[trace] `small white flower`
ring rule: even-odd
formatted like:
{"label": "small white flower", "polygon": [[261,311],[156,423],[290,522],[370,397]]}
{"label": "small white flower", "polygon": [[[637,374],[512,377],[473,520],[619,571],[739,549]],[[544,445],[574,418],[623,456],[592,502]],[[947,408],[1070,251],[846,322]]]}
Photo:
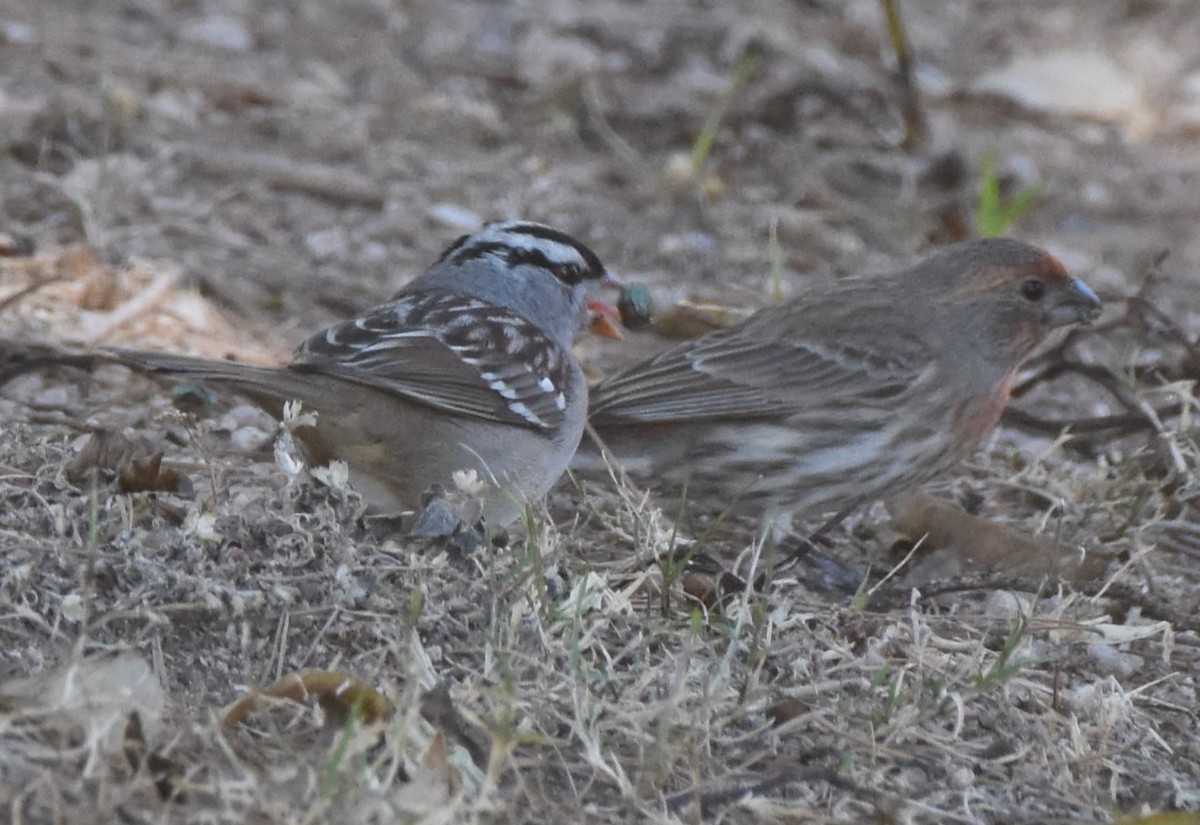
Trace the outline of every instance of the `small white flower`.
{"label": "small white flower", "polygon": [[318,467],[311,470],[311,474],[317,481],[338,492],[345,492],[348,486],[348,465],[345,461],[335,460],[326,467]]}
{"label": "small white flower", "polygon": [[197,509],[193,509],[188,512],[183,525],[183,532],[187,535],[194,536],[202,541],[216,542],[222,538],[220,533],[215,529],[216,515],[211,513],[203,513]]}
{"label": "small white flower", "polygon": [[295,446],[290,431],[282,428],[274,443],[274,453],[275,463],[287,478],[289,484],[294,483],[304,470],[303,462],[298,459],[295,454]]}
{"label": "small white flower", "polygon": [[83,600],[81,595],[77,593],[71,593],[64,596],[61,606],[61,612],[63,617],[68,620],[74,622],[80,622],[86,618],[86,613],[83,606]]}
{"label": "small white flower", "polygon": [[313,411],[302,410],[302,404],[295,399],[285,402],[283,410],[283,426],[289,431],[304,427],[315,427],[317,422],[317,413]]}
{"label": "small white flower", "polygon": [[479,496],[483,494],[486,486],[475,469],[463,469],[452,472],[452,480],[456,488],[460,491],[473,496]]}

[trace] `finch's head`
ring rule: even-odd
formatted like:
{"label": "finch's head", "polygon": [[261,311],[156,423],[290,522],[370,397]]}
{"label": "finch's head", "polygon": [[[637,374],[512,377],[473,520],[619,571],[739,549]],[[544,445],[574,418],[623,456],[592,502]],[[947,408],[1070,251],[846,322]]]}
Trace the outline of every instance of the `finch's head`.
{"label": "finch's head", "polygon": [[1075,324],[1090,324],[1100,313],[1102,304],[1094,292],[1081,281],[1069,275],[1059,261],[1042,249],[1014,239],[992,238],[948,246],[919,267],[941,286],[939,303],[965,327],[962,331],[983,344],[986,357],[1015,367],[1023,361],[1057,328]]}

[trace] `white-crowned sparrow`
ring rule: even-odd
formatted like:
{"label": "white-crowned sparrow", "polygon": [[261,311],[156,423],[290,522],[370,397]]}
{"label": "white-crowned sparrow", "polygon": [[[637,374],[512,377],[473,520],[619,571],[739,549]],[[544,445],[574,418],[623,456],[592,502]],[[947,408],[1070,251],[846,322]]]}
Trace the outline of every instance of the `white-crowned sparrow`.
{"label": "white-crowned sparrow", "polygon": [[352,485],[376,511],[389,514],[415,510],[435,483],[452,490],[454,471],[472,468],[489,483],[483,497],[485,519],[493,526],[512,522],[525,503],[543,496],[563,472],[582,437],[588,388],[571,350],[572,339],[588,318],[588,290],[608,277],[600,259],[579,241],[551,227],[523,221],[491,223],[453,243],[426,272],[408,284],[389,302],[316,333],[301,344],[291,362],[281,367],[260,367],[144,351],[113,350],[120,360],[142,369],[228,386],[279,418],[284,403],[294,398],[318,416],[315,426],[298,428],[295,434],[312,461],[321,464],[337,458],[348,465]]}
{"label": "white-crowned sparrow", "polygon": [[[1016,371],[1055,328],[1092,321],[1101,310],[1098,298],[1045,251],[1013,239],[988,239],[951,246],[905,270],[890,275],[820,284],[783,304],[762,310],[744,322],[681,344],[610,377],[592,388],[589,419],[617,460],[631,475],[655,484],[686,485],[689,496],[733,508],[748,507],[763,517],[763,527],[778,535],[790,528],[792,517],[829,516],[922,483],[963,459],[999,418]],[[595,466],[594,457],[584,448],[575,467]]]}

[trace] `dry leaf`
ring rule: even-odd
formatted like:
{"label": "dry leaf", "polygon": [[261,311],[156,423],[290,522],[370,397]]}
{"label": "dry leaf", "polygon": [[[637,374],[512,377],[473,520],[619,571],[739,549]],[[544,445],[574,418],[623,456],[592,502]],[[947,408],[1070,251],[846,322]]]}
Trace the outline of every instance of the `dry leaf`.
{"label": "dry leaf", "polygon": [[1175,812],[1160,812],[1144,815],[1125,817],[1120,817],[1114,820],[1114,825],[1200,825],[1200,812],[1173,811]]}
{"label": "dry leaf", "polygon": [[105,312],[113,310],[117,305],[120,299],[119,282],[117,276],[110,268],[100,268],[80,279],[83,288],[79,298],[80,308],[88,311]]}
{"label": "dry leaf", "polygon": [[[17,241],[9,254],[22,257],[6,257],[0,287],[0,309],[19,301],[22,311],[15,319],[21,325],[8,333],[72,342],[133,345],[142,348],[183,352],[213,358],[221,358],[234,351],[248,363],[267,364],[278,362],[278,353],[251,334],[250,329],[232,323],[209,301],[186,285],[176,269],[160,262],[132,259],[117,269],[108,265],[88,246],[36,251]],[[4,255],[3,237],[0,233],[0,255]]]}
{"label": "dry leaf", "polygon": [[154,783],[160,799],[181,802],[186,801],[185,795],[178,790],[184,778],[184,769],[173,760],[167,758],[157,751],[150,749],[145,734],[141,714],[137,711],[130,713],[125,730],[123,749],[127,762],[134,771],[145,769]]}
{"label": "dry leaf", "polygon": [[105,752],[115,752],[121,749],[130,715],[135,713],[152,735],[160,724],[166,705],[165,694],[150,665],[137,654],[121,653],[115,655],[93,656],[70,662],[54,670],[25,678],[10,680],[0,685],[0,708],[23,714],[45,735],[64,736],[97,746]]}
{"label": "dry leaf", "polygon": [[470,724],[455,705],[445,682],[441,682],[422,697],[420,710],[423,718],[438,729],[440,735],[448,737],[450,741],[465,749],[476,766],[482,770],[487,766],[488,758],[487,736]]}
{"label": "dry leaf", "polygon": [[1131,642],[1160,637],[1170,632],[1171,626],[1169,622],[1161,621],[1143,625],[1118,624],[1101,620],[1093,620],[1070,626],[1060,627],[1050,631],[1049,638],[1053,644],[1078,643],[1092,644],[1097,643],[1117,646],[1127,644]]}
{"label": "dry leaf", "polygon": [[339,726],[349,717],[354,708],[358,707],[359,719],[368,723],[389,717],[393,709],[390,701],[382,694],[365,683],[342,672],[308,669],[284,677],[261,691],[252,691],[231,705],[223,715],[222,724],[229,727],[245,720],[258,708],[260,698],[285,698],[297,703],[308,704],[315,699],[325,713],[330,725]]}
{"label": "dry leaf", "polygon": [[777,701],[766,709],[765,713],[774,726],[779,726],[811,710],[811,704],[792,697],[786,697]]}
{"label": "dry leaf", "polygon": [[1077,549],[1044,537],[1027,535],[1009,527],[965,513],[952,505],[921,494],[899,496],[888,503],[894,515],[893,529],[913,541],[921,541],[920,553],[925,556],[914,571],[920,581],[972,572],[993,572],[1032,577],[1046,576],[1069,581],[1086,581],[1096,578],[1107,568],[1109,559],[1097,553],[1081,554]]}
{"label": "dry leaf", "polygon": [[56,262],[59,274],[68,281],[78,281],[103,272],[104,266],[95,251],[88,247],[74,247],[61,253]]}
{"label": "dry leaf", "polygon": [[247,109],[271,107],[277,104],[276,96],[261,85],[221,78],[200,83],[200,89],[215,109],[227,112],[236,113]]}
{"label": "dry leaf", "polygon": [[118,469],[118,489],[122,492],[161,491],[175,491],[179,487],[180,475],[170,467],[162,468],[163,451],[158,451],[143,459],[133,458]]}
{"label": "dry leaf", "polygon": [[655,291],[642,284],[632,284],[622,288],[617,307],[622,324],[629,330],[638,330],[652,325],[659,336],[671,340],[692,339],[744,320],[752,313],[748,310],[711,303],[700,303],[687,300],[676,300],[660,311],[656,308],[663,303],[661,296],[656,296]]}
{"label": "dry leaf", "polygon": [[408,779],[392,797],[392,804],[407,813],[431,813],[442,810],[462,785],[462,778],[449,760],[447,743],[442,733],[437,732],[419,765],[408,773]]}
{"label": "dry leaf", "polygon": [[93,469],[117,475],[119,490],[123,492],[156,491],[179,491],[183,479],[174,469],[162,466],[163,451],[154,449],[146,441],[135,441],[118,432],[105,431],[92,434],[79,452],[66,468],[66,477],[72,484],[80,484]]}
{"label": "dry leaf", "polygon": [[0,232],[0,257],[23,257],[31,255],[36,251],[36,244],[33,238],[26,236],[15,236],[7,232]]}
{"label": "dry leaf", "polygon": [[680,301],[657,316],[654,321],[656,331],[664,338],[671,340],[691,339],[742,321],[750,314],[746,311],[710,303],[695,303],[687,301]]}

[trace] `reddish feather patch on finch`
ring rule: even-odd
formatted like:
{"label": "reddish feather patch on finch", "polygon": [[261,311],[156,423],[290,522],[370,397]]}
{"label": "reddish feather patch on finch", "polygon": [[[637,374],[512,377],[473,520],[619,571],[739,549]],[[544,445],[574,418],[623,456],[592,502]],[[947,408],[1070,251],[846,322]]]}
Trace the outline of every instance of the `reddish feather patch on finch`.
{"label": "reddish feather patch on finch", "polygon": [[687,485],[691,498],[718,496],[733,507],[758,511],[767,527],[787,531],[794,516],[813,517],[839,513],[920,484],[945,471],[967,455],[999,419],[1018,368],[1059,327],[1094,321],[1102,308],[1095,294],[1043,249],[1012,239],[985,239],[950,246],[898,273],[819,285],[781,305],[766,308],[740,324],[683,343],[607,378],[590,391],[589,419],[619,463],[634,477]]}

